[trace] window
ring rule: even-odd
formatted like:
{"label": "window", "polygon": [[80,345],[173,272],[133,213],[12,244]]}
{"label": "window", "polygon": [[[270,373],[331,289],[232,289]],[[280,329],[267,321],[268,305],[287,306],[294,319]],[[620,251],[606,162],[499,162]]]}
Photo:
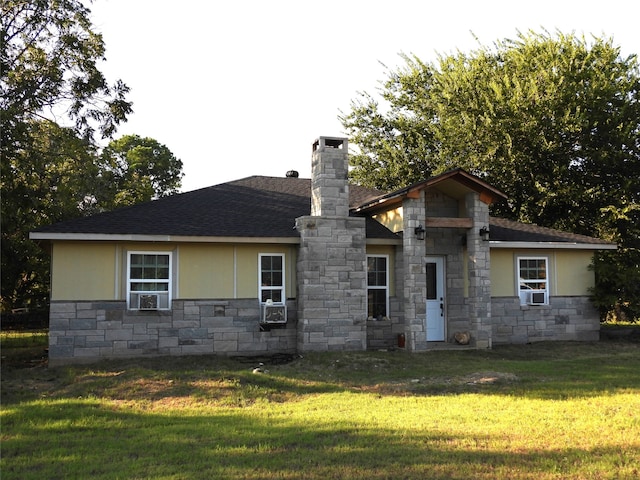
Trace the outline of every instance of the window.
{"label": "window", "polygon": [[521,305],[544,305],[548,304],[549,291],[548,274],[548,261],[546,257],[518,257],[517,261],[518,271],[518,289]]}
{"label": "window", "polygon": [[171,300],[171,253],[159,252],[129,252],[128,259],[127,297],[129,309],[138,310],[166,310],[170,308]]}
{"label": "window", "polygon": [[367,255],[367,286],[368,308],[368,318],[371,318],[380,320],[388,316],[388,301],[389,291],[388,286],[389,282],[388,269],[388,256],[377,256]]}
{"label": "window", "polygon": [[270,300],[275,303],[284,303],[286,299],[285,292],[284,255],[285,254],[259,254],[259,297],[261,304]]}

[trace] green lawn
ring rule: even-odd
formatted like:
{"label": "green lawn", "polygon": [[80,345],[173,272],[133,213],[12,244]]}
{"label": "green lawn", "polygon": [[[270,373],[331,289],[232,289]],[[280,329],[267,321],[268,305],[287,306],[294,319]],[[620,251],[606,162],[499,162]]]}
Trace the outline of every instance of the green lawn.
{"label": "green lawn", "polygon": [[[37,358],[43,347],[37,342],[25,345],[2,336],[2,479],[315,479],[594,479],[640,478],[640,344],[623,341],[592,343],[549,343],[495,348],[489,351],[436,352],[410,355],[403,352],[379,352],[306,355],[285,364],[264,365],[267,372],[253,373],[254,363],[219,357],[170,358],[103,362],[91,365],[47,368]],[[25,362],[25,349],[29,349],[37,360]],[[23,355],[15,362],[17,350]]]}

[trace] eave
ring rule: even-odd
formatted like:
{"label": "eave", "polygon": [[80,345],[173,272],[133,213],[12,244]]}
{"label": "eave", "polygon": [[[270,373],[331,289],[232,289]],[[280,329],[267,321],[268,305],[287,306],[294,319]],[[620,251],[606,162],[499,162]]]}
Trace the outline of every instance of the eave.
{"label": "eave", "polygon": [[[41,241],[94,241],[117,242],[142,242],[165,243],[222,243],[227,244],[231,243],[236,244],[285,244],[296,245],[300,243],[300,237],[243,237],[221,236],[196,236],[162,235],[116,234],[62,233],[52,233],[30,232],[30,240]],[[365,243],[371,245],[402,245],[402,239],[367,238]]]}
{"label": "eave", "polygon": [[584,250],[615,250],[618,248],[616,244],[598,243],[584,243],[562,242],[529,242],[507,241],[489,241],[490,248],[503,249],[561,249]]}
{"label": "eave", "polygon": [[299,244],[299,237],[243,237],[221,236],[195,236],[173,235],[154,235],[132,234],[106,234],[84,233],[52,233],[30,232],[30,239],[35,240],[62,241],[116,241],[139,242],[178,243],[241,243],[250,244],[255,243],[292,244]]}

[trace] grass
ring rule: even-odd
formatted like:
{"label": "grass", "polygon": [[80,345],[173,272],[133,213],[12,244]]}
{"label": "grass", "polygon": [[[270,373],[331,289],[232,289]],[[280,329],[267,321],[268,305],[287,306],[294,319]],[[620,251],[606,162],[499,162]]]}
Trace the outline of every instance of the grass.
{"label": "grass", "polygon": [[214,479],[402,479],[422,478],[449,479],[619,479],[640,477],[640,347],[633,342],[557,343],[497,347],[489,351],[434,352],[413,355],[402,352],[374,352],[311,354],[284,364],[265,364],[263,373],[252,373],[258,359],[250,361],[216,356],[109,361],[89,365],[47,368],[40,362],[13,361],[13,351],[32,347],[37,359],[42,347],[2,337],[2,479]]}

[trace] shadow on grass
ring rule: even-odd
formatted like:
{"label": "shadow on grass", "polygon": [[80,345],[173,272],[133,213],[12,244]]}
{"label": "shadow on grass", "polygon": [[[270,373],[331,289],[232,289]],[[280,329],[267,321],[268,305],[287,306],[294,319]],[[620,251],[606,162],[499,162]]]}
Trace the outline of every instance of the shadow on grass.
{"label": "shadow on grass", "polygon": [[7,405],[44,398],[56,399],[99,398],[137,402],[204,402],[212,405],[242,407],[258,402],[280,402],[294,401],[309,395],[350,391],[393,396],[419,396],[476,393],[545,399],[564,399],[590,397],[613,392],[640,389],[640,349],[637,344],[608,342],[588,344],[550,342],[546,344],[500,347],[485,351],[447,351],[412,354],[404,352],[311,353],[286,364],[264,366],[265,373],[253,374],[254,365],[248,361],[213,356],[148,358],[132,360],[102,361],[95,364],[47,368],[39,364],[30,368],[5,368],[5,358],[2,367],[2,404]]}
{"label": "shadow on grass", "polygon": [[15,406],[5,413],[2,465],[3,480],[55,478],[175,478],[206,479],[241,478],[250,479],[301,478],[309,479],[350,478],[385,479],[389,478],[476,479],[510,478],[531,479],[560,478],[603,478],[609,476],[611,466],[616,466],[621,478],[639,472],[630,460],[637,454],[637,445],[626,448],[607,446],[606,442],[594,442],[595,448],[545,449],[545,445],[526,451],[501,448],[503,440],[487,434],[449,434],[435,430],[413,429],[408,425],[394,430],[370,427],[348,419],[304,422],[283,415],[268,418],[245,414],[242,410],[228,410],[217,414],[189,415],[135,412],[102,405],[96,401],[68,400]]}

